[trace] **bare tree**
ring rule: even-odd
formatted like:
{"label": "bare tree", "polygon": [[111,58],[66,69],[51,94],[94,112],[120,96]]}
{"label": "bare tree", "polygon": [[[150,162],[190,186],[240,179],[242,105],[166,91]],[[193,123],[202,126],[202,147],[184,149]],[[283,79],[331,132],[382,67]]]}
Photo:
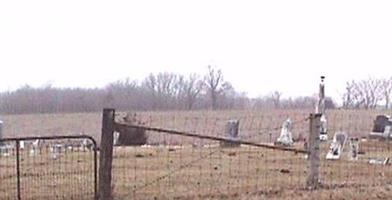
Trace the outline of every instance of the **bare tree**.
{"label": "bare tree", "polygon": [[210,97],[211,103],[211,107],[213,110],[217,109],[217,101],[218,97],[222,91],[222,87],[224,83],[222,71],[220,69],[216,69],[212,67],[209,64],[208,68],[208,72],[206,76],[205,77],[205,82],[207,89],[207,91]]}
{"label": "bare tree", "polygon": [[176,91],[176,82],[178,77],[176,74],[170,73],[164,72],[166,73],[160,73],[156,76],[157,84],[157,91],[159,95],[167,96],[168,97],[172,97],[175,95]]}
{"label": "bare tree", "polygon": [[144,90],[146,94],[146,103],[149,104],[149,107],[154,110],[158,108],[158,104],[157,89],[157,81],[155,75],[151,73],[143,80],[142,85],[142,90]]}
{"label": "bare tree", "polygon": [[166,73],[160,73],[156,75],[157,85],[157,93],[161,108],[162,107],[165,109],[171,109],[175,108],[175,101],[177,96],[178,90],[178,85],[177,83],[178,77],[176,74],[170,73],[164,72]]}
{"label": "bare tree", "polygon": [[343,104],[346,108],[359,108],[372,109],[376,108],[379,102],[383,99],[382,86],[382,81],[378,79],[368,78],[370,79],[362,80],[357,82],[355,81],[351,81],[353,82],[347,84],[346,91],[344,95],[344,99]]}
{"label": "bare tree", "polygon": [[138,105],[138,101],[140,101],[140,96],[142,95],[139,88],[138,87],[138,82],[134,80],[133,81],[128,78],[124,80],[119,80],[115,82],[108,84],[105,88],[107,91],[112,93],[113,99],[113,104],[116,108],[121,110],[132,109],[136,109],[136,105]]}
{"label": "bare tree", "polygon": [[353,83],[347,82],[346,83],[345,93],[343,95],[343,108],[348,109],[348,108],[352,108],[353,106],[353,100],[352,96],[353,90]]}
{"label": "bare tree", "polygon": [[203,82],[197,74],[190,74],[187,80],[183,81],[183,89],[185,97],[185,103],[187,111],[192,109],[194,105],[204,86],[204,84]]}
{"label": "bare tree", "polygon": [[359,102],[363,102],[362,103],[365,109],[373,109],[377,107],[378,102],[382,100],[381,85],[381,81],[377,79],[375,79],[369,78],[368,80],[364,80],[357,83],[354,87],[356,89],[357,99],[359,99]]}
{"label": "bare tree", "polygon": [[392,91],[392,77],[388,79],[383,79],[382,82],[382,91],[383,97],[385,101],[385,109],[389,109],[390,102]]}
{"label": "bare tree", "polygon": [[235,107],[235,103],[239,95],[235,90],[231,83],[224,81],[219,91],[218,95],[218,107],[221,109],[231,109]]}

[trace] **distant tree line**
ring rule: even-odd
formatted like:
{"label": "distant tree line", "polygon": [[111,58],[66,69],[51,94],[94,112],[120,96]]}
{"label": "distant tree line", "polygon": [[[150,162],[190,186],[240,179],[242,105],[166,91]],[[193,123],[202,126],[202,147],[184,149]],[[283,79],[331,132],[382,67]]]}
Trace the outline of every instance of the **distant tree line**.
{"label": "distant tree line", "polygon": [[343,108],[348,109],[357,109],[361,108],[366,109],[371,109],[382,108],[389,109],[391,106],[392,82],[392,77],[385,79],[379,79],[371,78],[360,80],[353,80],[346,83],[346,87],[343,96]]}
{"label": "distant tree line", "polygon": [[[165,72],[154,74],[150,74],[141,81],[128,79],[116,81],[109,84],[102,88],[96,88],[92,89],[84,88],[56,88],[49,85],[42,87],[36,88],[26,85],[14,91],[4,92],[0,93],[0,114],[50,113],[91,112],[97,112],[101,111],[103,107],[112,107],[117,109],[126,111],[169,110],[226,109],[254,109],[277,108],[313,108],[318,98],[314,97],[300,97],[283,99],[281,93],[277,91],[265,96],[257,98],[249,98],[245,93],[236,91],[230,82],[226,81],[221,70],[209,66],[206,75],[191,74],[186,76]],[[326,102],[327,108],[335,108],[335,104],[330,97]]]}

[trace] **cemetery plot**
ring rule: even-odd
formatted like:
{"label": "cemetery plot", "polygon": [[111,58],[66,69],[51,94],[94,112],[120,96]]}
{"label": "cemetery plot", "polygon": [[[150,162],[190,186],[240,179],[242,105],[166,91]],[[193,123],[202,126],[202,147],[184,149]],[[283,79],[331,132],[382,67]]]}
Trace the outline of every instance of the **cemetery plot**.
{"label": "cemetery plot", "polygon": [[[281,128],[281,133],[277,140],[281,143],[278,147],[272,144],[261,146],[241,140],[241,132],[237,130],[240,126],[236,120],[228,120],[222,136],[228,141],[221,141],[220,137],[197,135],[155,128],[144,127],[147,132],[147,138],[154,138],[154,143],[140,146],[126,147],[115,147],[113,161],[113,195],[118,199],[228,199],[268,198],[273,197],[279,199],[294,198],[302,199],[302,197],[293,195],[292,193],[307,195],[306,192],[307,178],[309,174],[308,156],[301,151],[284,151],[290,144],[292,149],[299,149],[305,144],[300,140],[291,140],[291,120],[285,120]],[[348,138],[348,134],[344,132],[337,132],[333,138],[332,144],[328,142],[321,143],[320,150],[320,194],[327,193],[339,194],[344,197],[344,191],[366,190],[387,184],[392,174],[392,169],[389,164],[374,164],[370,161],[374,158],[383,158],[391,155],[389,142],[369,140],[362,142],[355,138]],[[227,143],[237,144],[229,149]],[[281,144],[287,141],[287,145]]]}
{"label": "cemetery plot", "polygon": [[[121,133],[116,133],[117,141],[114,149],[113,172],[113,192],[115,199],[155,199],[227,199],[363,199],[392,198],[389,186],[392,175],[390,161],[392,146],[388,139],[371,139],[367,137],[372,130],[375,119],[379,112],[371,111],[329,110],[328,115],[328,141],[320,143],[320,189],[314,192],[306,190],[306,177],[308,173],[308,161],[305,154],[241,145],[228,148],[221,148],[221,142],[204,139],[198,139],[180,136],[171,136],[150,131],[145,131],[146,140],[142,138],[139,144],[124,145],[123,141],[118,141]],[[272,110],[267,111],[223,111],[209,112],[203,111],[181,112],[138,112],[138,120],[142,121],[149,127],[166,127],[173,130],[181,130],[190,133],[231,139],[228,122],[234,119],[239,121],[237,137],[233,141],[246,141],[271,145],[281,137],[283,130],[290,130],[293,141],[291,148],[300,149],[305,148],[309,130],[309,122],[304,120],[311,110]],[[22,167],[27,173],[21,173],[22,198],[26,191],[38,198],[47,195],[55,195],[59,199],[72,198],[68,194],[85,191],[84,184],[92,182],[83,175],[67,176],[72,173],[92,173],[92,170],[85,170],[84,164],[91,163],[89,153],[91,149],[80,140],[72,145],[65,145],[66,142],[41,143],[45,148],[32,149],[36,140],[20,142]],[[31,130],[38,135],[40,130],[47,135],[58,128],[51,125],[67,121],[61,130],[65,133],[73,131],[74,126],[83,118],[83,127],[75,127],[81,130],[92,129],[91,134],[99,140],[100,122],[98,114],[89,121],[79,115],[65,114],[67,119],[75,119],[75,121],[68,121],[58,116],[54,117],[42,116],[6,116],[6,121],[12,121],[12,128],[3,133],[8,137],[22,131],[26,133]],[[0,157],[0,199],[16,199],[16,181],[15,142],[5,142]],[[339,159],[327,160],[326,156],[330,148],[334,133],[343,131],[347,133],[347,139]],[[45,123],[49,126],[36,128],[21,124],[20,121],[36,121],[34,124]],[[291,129],[281,128],[289,116],[291,120]],[[72,182],[68,177],[80,177],[81,183]],[[88,197],[92,197],[91,192],[86,192]],[[58,177],[59,181],[55,182],[53,177]],[[38,183],[45,188],[40,190]],[[78,164],[73,164],[78,157]],[[23,120],[18,117],[29,117]]]}
{"label": "cemetery plot", "polygon": [[[116,199],[226,199],[251,198],[255,199],[266,198],[287,199],[291,198],[300,199],[306,199],[305,196],[309,195],[305,188],[305,184],[308,171],[307,160],[303,154],[253,147],[243,145],[233,148],[220,148],[217,142],[204,147],[195,147],[191,145],[173,146],[115,147],[113,165],[113,191]],[[328,193],[325,198],[329,198],[331,193],[338,195],[342,198],[358,190],[370,192],[388,183],[392,174],[392,168],[390,164],[384,165],[377,165],[369,164],[370,158],[381,158],[389,156],[388,145],[378,141],[361,142],[360,151],[367,152],[358,156],[357,160],[351,160],[345,155],[349,155],[349,147],[344,150],[339,160],[326,160],[326,153],[330,145],[324,142],[321,146],[322,150],[320,174],[321,188],[313,198],[320,197],[324,193]],[[199,143],[208,144],[207,140]],[[374,145],[381,146],[375,150]]]}

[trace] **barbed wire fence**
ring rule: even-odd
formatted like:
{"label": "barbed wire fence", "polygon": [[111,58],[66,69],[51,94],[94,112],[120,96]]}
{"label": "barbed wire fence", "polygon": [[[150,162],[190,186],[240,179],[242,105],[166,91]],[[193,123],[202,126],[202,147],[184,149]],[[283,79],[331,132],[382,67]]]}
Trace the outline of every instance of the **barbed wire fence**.
{"label": "barbed wire fence", "polygon": [[[225,125],[230,118],[226,117],[168,117],[164,115],[158,117],[153,115],[140,117],[140,124],[134,127],[129,124],[116,124],[124,127],[145,129],[148,139],[147,144],[141,146],[125,147],[115,147],[113,151],[113,180],[112,191],[115,199],[182,199],[229,198],[233,199],[248,195],[263,195],[268,196],[277,194],[284,190],[292,190],[305,188],[307,173],[306,166],[307,162],[306,157],[307,151],[303,149],[303,144],[293,147],[274,146],[273,142],[280,134],[281,125],[274,126],[275,121],[270,118],[262,118],[270,124],[259,123],[259,116],[245,116],[240,118],[239,137],[234,141],[225,137]],[[292,122],[298,132],[308,126],[308,117],[300,116]],[[226,147],[225,143],[235,143]],[[286,118],[283,114],[282,120]]]}
{"label": "barbed wire fence", "polygon": [[[311,170],[308,143],[310,128],[309,112],[302,110],[271,110],[273,111],[185,112],[144,112],[131,115],[138,123],[126,123],[126,113],[117,114],[112,129],[120,128],[142,130],[146,136],[146,143],[130,146],[115,146],[113,150],[112,174],[113,180],[109,188],[115,199],[236,199],[283,198],[295,195],[307,195],[308,178]],[[391,195],[387,192],[392,182],[392,166],[390,160],[392,151],[390,137],[373,139],[369,137],[376,117],[381,111],[327,111],[328,125],[328,141],[320,142],[318,191],[317,196],[324,194],[328,197],[341,193],[349,197],[356,198],[355,193],[372,190],[371,196],[388,199]],[[35,156],[27,146],[20,153],[19,165],[21,170],[20,189],[21,199],[40,198],[63,199],[67,198],[88,199],[94,198],[93,184],[84,184],[93,182],[93,151],[72,151],[65,145],[74,143],[80,145],[82,141],[62,141],[58,140],[41,146],[42,152]],[[18,194],[16,177],[19,177],[15,169],[19,163],[15,163],[17,141],[4,141],[0,154],[0,195],[2,199],[14,199]],[[276,146],[274,143],[280,135],[283,121],[291,118],[294,143],[291,147]],[[332,149],[333,138],[337,132],[345,135],[345,141],[338,158],[330,159],[326,158]],[[238,137],[234,139],[227,136],[226,124],[232,119],[239,120]]]}
{"label": "barbed wire fence", "polygon": [[[244,113],[237,115],[213,116],[213,112],[202,117],[198,114],[180,115],[173,113],[141,113],[136,116],[138,124],[129,124],[119,123],[120,125],[144,129],[148,139],[145,145],[139,146],[119,146],[114,148],[113,167],[113,184],[111,189],[115,197],[119,199],[127,198],[144,199],[184,199],[227,198],[231,199],[246,198],[250,196],[278,198],[282,195],[295,191],[303,191],[307,189],[307,180],[309,173],[309,165],[307,143],[309,132],[309,116],[304,112],[251,115]],[[389,184],[392,176],[390,164],[383,163],[391,154],[389,141],[371,140],[367,138],[375,115],[371,114],[365,116],[361,113],[349,112],[345,113],[339,112],[330,115],[328,129],[329,140],[320,144],[320,167],[318,188],[324,191],[343,189],[373,187]],[[279,136],[282,127],[281,123],[288,118],[292,118],[294,145],[287,151],[273,144]],[[326,155],[330,150],[333,136],[337,132],[346,132],[347,140],[339,159],[335,160],[326,159]],[[226,141],[225,130],[225,125],[229,119],[239,119],[239,137],[234,141]],[[351,138],[358,138],[358,159],[352,159]],[[221,144],[225,142],[241,144],[228,147]],[[116,118],[121,119],[123,115]]]}

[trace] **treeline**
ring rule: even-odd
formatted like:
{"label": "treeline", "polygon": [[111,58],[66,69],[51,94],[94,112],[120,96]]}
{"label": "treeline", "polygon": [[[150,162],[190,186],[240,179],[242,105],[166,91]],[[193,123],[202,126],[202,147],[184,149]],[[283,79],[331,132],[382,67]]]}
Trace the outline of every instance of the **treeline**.
{"label": "treeline", "polygon": [[[314,108],[318,98],[314,96],[303,96],[292,98],[282,98],[282,93],[276,91],[258,98],[249,98],[245,93],[236,91],[232,84],[224,79],[222,71],[208,66],[208,72],[204,75],[192,74],[185,76],[167,72],[163,73],[151,74],[139,81],[129,79],[121,80],[111,83],[102,88],[56,88],[49,85],[37,88],[26,85],[14,91],[0,92],[0,114],[52,113],[87,112],[99,112],[105,107],[112,107],[122,111],[173,110],[226,109],[266,109],[270,108],[293,109],[304,109]],[[371,109],[382,108],[387,109],[391,108],[392,78],[386,79],[376,79],[372,78],[347,82],[342,98],[342,109]],[[334,101],[328,97],[325,102],[326,108],[331,109],[336,108]]]}
{"label": "treeline", "polygon": [[346,87],[343,96],[343,103],[342,107],[346,109],[371,109],[382,108],[387,109],[391,108],[392,81],[392,77],[385,79],[379,79],[371,78],[360,80],[353,80],[346,83]]}
{"label": "treeline", "polygon": [[[156,110],[175,110],[220,109],[250,109],[273,108],[313,108],[317,99],[314,97],[302,97],[283,99],[280,92],[274,92],[268,95],[258,98],[252,99],[247,97],[245,93],[236,91],[230,82],[226,81],[221,70],[212,67],[208,67],[208,72],[204,75],[192,74],[185,76],[172,73],[166,73],[150,74],[141,81],[132,80],[130,79],[120,80],[109,84],[102,88],[89,89],[83,88],[56,88],[49,85],[37,88],[31,87],[27,85],[14,91],[0,93],[0,113],[5,114],[48,113],[89,112],[97,112],[101,111],[103,107],[113,107],[120,110],[133,110],[137,111]],[[335,103],[328,97],[326,104],[328,108],[335,108]]]}

